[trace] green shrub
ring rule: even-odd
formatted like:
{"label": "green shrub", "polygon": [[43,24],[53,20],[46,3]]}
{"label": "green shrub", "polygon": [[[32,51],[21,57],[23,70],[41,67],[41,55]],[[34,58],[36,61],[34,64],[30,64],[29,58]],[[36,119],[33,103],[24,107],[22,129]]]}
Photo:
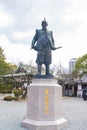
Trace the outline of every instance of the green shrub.
{"label": "green shrub", "polygon": [[0,93],[12,93],[12,85],[10,84],[0,84]]}
{"label": "green shrub", "polygon": [[13,92],[15,97],[18,97],[22,95],[22,90],[20,89],[14,89]]}
{"label": "green shrub", "polygon": [[1,89],[0,92],[1,93],[5,94],[6,93],[12,93],[12,90]]}
{"label": "green shrub", "polygon": [[18,100],[18,98],[17,97],[7,96],[3,98],[5,99],[3,100],[7,101]]}

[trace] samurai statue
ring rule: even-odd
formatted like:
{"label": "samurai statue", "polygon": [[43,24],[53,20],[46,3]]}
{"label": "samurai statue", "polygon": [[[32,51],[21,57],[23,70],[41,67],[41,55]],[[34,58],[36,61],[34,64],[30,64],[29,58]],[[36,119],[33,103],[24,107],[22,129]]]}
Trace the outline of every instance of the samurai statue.
{"label": "samurai statue", "polygon": [[38,67],[38,75],[41,75],[42,64],[46,65],[45,66],[46,72],[45,70],[45,75],[50,75],[49,71],[50,67],[50,65],[52,62],[52,55],[51,51],[59,48],[61,47],[56,48],[54,44],[53,32],[48,30],[47,28],[48,24],[45,18],[44,19],[41,24],[42,28],[40,30],[36,29],[36,32],[32,41],[32,43],[31,48],[37,51],[37,57],[36,62],[38,66],[37,69]]}

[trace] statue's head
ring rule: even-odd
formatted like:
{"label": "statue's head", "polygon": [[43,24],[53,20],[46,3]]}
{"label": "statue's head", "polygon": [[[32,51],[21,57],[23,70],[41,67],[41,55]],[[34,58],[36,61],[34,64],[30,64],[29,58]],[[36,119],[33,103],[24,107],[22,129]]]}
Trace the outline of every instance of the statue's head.
{"label": "statue's head", "polygon": [[44,27],[47,27],[48,25],[48,24],[45,18],[44,19],[41,24],[43,28]]}

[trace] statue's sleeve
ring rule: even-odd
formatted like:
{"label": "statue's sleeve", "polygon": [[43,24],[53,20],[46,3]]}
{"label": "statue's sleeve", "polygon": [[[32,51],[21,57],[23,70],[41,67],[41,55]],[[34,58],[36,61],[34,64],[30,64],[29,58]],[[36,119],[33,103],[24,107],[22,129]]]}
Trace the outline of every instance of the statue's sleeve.
{"label": "statue's sleeve", "polygon": [[36,32],[33,38],[31,48],[33,48],[38,38],[37,31],[39,30],[36,30]]}
{"label": "statue's sleeve", "polygon": [[55,42],[53,36],[53,32],[51,30],[51,35],[53,47],[55,46]]}

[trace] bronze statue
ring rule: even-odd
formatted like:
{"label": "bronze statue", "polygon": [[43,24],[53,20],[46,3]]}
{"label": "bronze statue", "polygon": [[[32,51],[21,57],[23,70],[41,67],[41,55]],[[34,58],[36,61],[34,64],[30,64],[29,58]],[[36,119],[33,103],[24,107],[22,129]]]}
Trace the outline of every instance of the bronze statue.
{"label": "bronze statue", "polygon": [[49,71],[50,65],[52,61],[51,50],[56,50],[54,49],[62,48],[60,47],[56,48],[54,45],[54,40],[52,31],[49,31],[47,28],[48,24],[46,20],[44,19],[41,24],[42,25],[42,29],[38,30],[36,28],[36,33],[32,41],[32,43],[31,48],[37,51],[37,57],[36,62],[38,66],[38,75],[41,75],[41,71],[42,65],[43,64],[45,65],[46,71],[45,75],[50,75]]}

